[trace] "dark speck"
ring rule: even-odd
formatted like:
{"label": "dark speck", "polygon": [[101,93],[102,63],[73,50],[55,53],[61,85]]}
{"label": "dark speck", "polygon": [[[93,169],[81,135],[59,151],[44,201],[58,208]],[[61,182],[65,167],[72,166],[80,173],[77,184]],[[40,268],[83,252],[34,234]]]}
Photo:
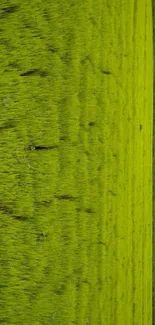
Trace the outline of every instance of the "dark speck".
{"label": "dark speck", "polygon": [[95,124],[95,122],[89,122],[89,126],[94,126]]}
{"label": "dark speck", "polygon": [[109,75],[113,73],[109,71],[108,71],[101,70],[101,73],[107,75]]}

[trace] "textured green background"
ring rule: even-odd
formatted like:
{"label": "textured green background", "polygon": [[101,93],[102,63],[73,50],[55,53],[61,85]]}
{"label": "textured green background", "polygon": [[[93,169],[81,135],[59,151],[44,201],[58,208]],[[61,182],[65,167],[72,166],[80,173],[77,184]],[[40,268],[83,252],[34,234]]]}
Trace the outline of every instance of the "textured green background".
{"label": "textured green background", "polygon": [[[57,0],[7,1],[1,0],[0,5],[0,219],[0,253],[1,265],[0,298],[1,302],[0,321],[2,325],[69,325],[73,324],[110,325],[152,325],[152,123],[153,119],[152,98],[153,63],[152,58],[152,23],[151,0],[85,0],[73,1]],[[34,150],[24,150],[28,146],[56,146],[52,149]]]}
{"label": "textured green background", "polygon": [[153,130],[153,321],[155,321],[155,152],[154,148],[155,144],[155,62],[154,64],[155,60],[155,1],[153,0],[152,0],[153,16],[153,57],[154,61],[153,70],[153,80],[154,78],[153,85],[153,99],[154,103],[153,107],[153,119],[154,123]]}

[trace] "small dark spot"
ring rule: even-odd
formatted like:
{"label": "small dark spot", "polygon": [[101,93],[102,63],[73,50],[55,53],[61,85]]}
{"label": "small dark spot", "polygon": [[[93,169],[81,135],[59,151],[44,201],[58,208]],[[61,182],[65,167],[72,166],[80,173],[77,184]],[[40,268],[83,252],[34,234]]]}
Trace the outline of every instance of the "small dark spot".
{"label": "small dark spot", "polygon": [[91,154],[87,149],[85,152],[86,155],[90,156]]}
{"label": "small dark spot", "polygon": [[41,233],[37,235],[37,240],[38,242],[42,242],[46,240],[47,238],[47,234]]}
{"label": "small dark spot", "polygon": [[140,130],[141,132],[143,127],[142,124],[139,125]]}
{"label": "small dark spot", "polygon": [[62,284],[59,288],[55,289],[54,292],[56,295],[62,295],[65,289],[65,284]]}
{"label": "small dark spot", "polygon": [[75,284],[76,290],[79,291],[80,289],[80,283],[79,282]]}
{"label": "small dark spot", "polygon": [[61,137],[60,138],[61,142],[62,141],[66,140],[66,138],[67,137],[63,136]]}
{"label": "small dark spot", "polygon": [[48,51],[52,53],[53,54],[57,53],[58,51],[59,50],[53,47],[48,47]]}
{"label": "small dark spot", "polygon": [[57,295],[61,295],[62,294],[62,290],[60,289],[56,289],[58,290],[54,290],[54,293]]}
{"label": "small dark spot", "polygon": [[95,126],[95,122],[89,122],[89,126]]}
{"label": "small dark spot", "polygon": [[85,209],[85,213],[86,212],[90,214],[95,212],[90,208],[86,208],[88,209]]}
{"label": "small dark spot", "polygon": [[100,137],[98,138],[99,142],[103,143],[103,139]]}
{"label": "small dark spot", "polygon": [[89,284],[91,283],[89,281],[85,279],[86,280],[81,281],[84,283]]}
{"label": "small dark spot", "polygon": [[113,74],[111,73],[113,72],[103,70],[101,70],[101,73],[107,75]]}

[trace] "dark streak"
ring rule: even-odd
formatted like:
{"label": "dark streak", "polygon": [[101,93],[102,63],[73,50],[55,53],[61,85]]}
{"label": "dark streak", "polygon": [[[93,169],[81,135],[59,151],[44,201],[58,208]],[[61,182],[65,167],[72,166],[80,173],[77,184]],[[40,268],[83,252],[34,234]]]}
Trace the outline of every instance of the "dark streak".
{"label": "dark streak", "polygon": [[63,195],[59,196],[55,196],[55,198],[63,200],[72,200],[73,201],[77,199],[79,197],[74,197],[70,195]]}
{"label": "dark streak", "polygon": [[103,242],[102,241],[98,241],[98,244],[100,244],[104,246],[105,246],[106,250],[107,249],[107,245]]}
{"label": "dark streak", "polygon": [[24,27],[27,28],[32,28],[32,26],[30,24],[26,23],[24,23]]}
{"label": "dark streak", "polygon": [[8,285],[2,284],[0,284],[0,288],[8,288]]}
{"label": "dark streak", "polygon": [[25,150],[50,150],[58,148],[58,146],[57,145],[49,146],[35,146],[31,145],[26,147],[25,146]]}
{"label": "dark streak", "polygon": [[11,215],[12,218],[20,221],[27,221],[28,219],[28,217],[21,216]]}
{"label": "dark streak", "polygon": [[133,320],[135,317],[135,315],[136,305],[133,301],[132,308]]}
{"label": "dark streak", "polygon": [[12,209],[5,205],[1,205],[0,203],[0,211],[3,213],[12,214]]}
{"label": "dark streak", "polygon": [[141,132],[143,127],[142,124],[139,125],[140,130]]}
{"label": "dark streak", "polygon": [[58,290],[54,290],[54,293],[57,295],[61,295],[62,294],[62,290],[60,289],[56,289]]}
{"label": "dark streak", "polygon": [[1,318],[0,322],[1,324],[5,324],[6,323],[7,324],[9,320],[7,319],[9,318]]}
{"label": "dark streak", "polygon": [[45,200],[46,201],[36,202],[34,203],[38,206],[42,205],[47,207],[51,205],[52,201],[52,200],[47,201]]}
{"label": "dark streak", "polygon": [[35,146],[35,150],[48,150],[58,148],[58,146],[56,145],[52,145],[54,146]]}
{"label": "dark streak", "polygon": [[4,130],[7,129],[15,127],[14,126],[14,125],[10,123],[7,123],[5,124],[1,126],[0,125],[0,130]]}
{"label": "dark streak", "polygon": [[0,205],[0,210],[2,213],[6,213],[10,217],[17,220],[23,221],[27,221],[29,218],[25,216],[24,218],[24,216],[16,215],[13,214],[13,210],[9,207],[4,205]]}
{"label": "dark streak", "polygon": [[63,136],[59,138],[61,139],[59,140],[63,141],[67,139],[65,136]]}
{"label": "dark streak", "polygon": [[18,7],[19,6],[16,5],[12,6],[0,9],[2,10],[2,15],[7,15],[5,14],[13,13],[17,11]]}
{"label": "dark streak", "polygon": [[27,76],[32,75],[38,72],[36,71],[38,70],[31,70],[27,71],[23,73],[20,74],[20,76]]}
{"label": "dark streak", "polygon": [[13,62],[11,63],[9,63],[8,66],[12,68],[18,69],[19,67],[17,63]]}
{"label": "dark streak", "polygon": [[34,70],[29,70],[20,74],[20,76],[25,76],[38,75],[42,77],[45,77],[49,74],[45,71],[42,71],[38,69],[32,69]]}
{"label": "dark streak", "polygon": [[109,71],[100,70],[102,71],[100,72],[106,75],[109,75],[113,73]]}

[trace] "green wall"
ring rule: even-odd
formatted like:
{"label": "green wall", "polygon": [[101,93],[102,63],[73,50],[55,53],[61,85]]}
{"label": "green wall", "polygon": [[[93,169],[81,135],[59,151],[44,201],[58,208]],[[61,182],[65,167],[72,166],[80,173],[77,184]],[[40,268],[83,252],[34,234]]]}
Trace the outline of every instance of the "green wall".
{"label": "green wall", "polygon": [[[150,0],[83,0],[75,1],[57,0],[7,1],[1,0],[0,7],[0,178],[0,253],[1,265],[0,298],[1,302],[0,321],[3,325],[69,325],[73,324],[86,325],[152,325],[152,154],[153,108],[152,8]],[[33,146],[36,150],[29,150],[29,146]]]}

